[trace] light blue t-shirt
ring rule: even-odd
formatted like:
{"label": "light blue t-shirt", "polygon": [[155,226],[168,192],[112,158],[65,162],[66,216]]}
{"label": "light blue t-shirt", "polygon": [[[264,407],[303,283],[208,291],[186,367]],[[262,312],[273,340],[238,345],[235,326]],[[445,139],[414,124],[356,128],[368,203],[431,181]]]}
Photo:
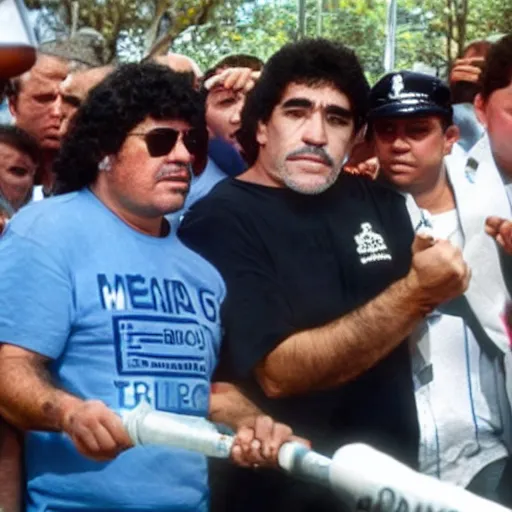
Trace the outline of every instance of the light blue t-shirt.
{"label": "light blue t-shirt", "polygon": [[[134,408],[141,400],[148,400],[156,409],[200,416],[207,416],[210,379],[217,361],[220,338],[219,308],[225,294],[224,282],[214,267],[182,244],[174,234],[161,238],[147,236],[132,229],[109,210],[87,189],[28,205],[14,217],[0,241],[0,340],[26,348],[51,358],[50,372],[60,387],[84,399],[100,399],[118,413]],[[31,432],[26,437],[27,511],[120,511],[206,511],[208,499],[206,461],[200,454],[157,446],[132,448],[108,463],[99,463],[81,456],[67,436],[59,433]]]}

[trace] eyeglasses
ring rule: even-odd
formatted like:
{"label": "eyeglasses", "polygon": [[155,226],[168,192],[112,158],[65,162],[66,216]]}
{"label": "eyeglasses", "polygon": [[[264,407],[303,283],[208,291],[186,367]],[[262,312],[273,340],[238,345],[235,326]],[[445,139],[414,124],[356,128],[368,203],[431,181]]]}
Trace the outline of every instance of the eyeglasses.
{"label": "eyeglasses", "polygon": [[164,127],[160,128],[156,128],[145,133],[129,133],[128,136],[139,136],[143,137],[147,147],[148,152],[151,157],[161,157],[167,155],[175,146],[181,133],[183,142],[187,150],[195,157],[201,158],[206,151],[207,143],[207,134],[206,130],[202,131],[197,129],[192,129],[188,131],[179,131],[171,128]]}

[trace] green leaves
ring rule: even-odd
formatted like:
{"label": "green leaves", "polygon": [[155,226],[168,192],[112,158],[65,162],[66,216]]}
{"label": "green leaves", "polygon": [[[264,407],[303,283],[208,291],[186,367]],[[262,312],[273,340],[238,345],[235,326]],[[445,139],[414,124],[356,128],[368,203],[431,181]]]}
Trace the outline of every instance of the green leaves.
{"label": "green leaves", "polygon": [[[283,45],[297,37],[297,0],[80,0],[78,27],[90,26],[104,35],[111,60],[117,52],[120,60],[136,60],[142,57],[159,37],[161,51],[171,50],[191,56],[205,69],[229,53],[250,53],[266,59]],[[399,0],[397,16],[397,68],[412,68],[418,61],[435,68],[442,75],[446,73],[450,58],[455,58],[469,41],[496,33],[508,33],[512,24],[512,3],[499,0]],[[383,72],[383,59],[386,31],[386,0],[323,0],[321,16],[322,36],[342,42],[354,48],[363,62],[370,81],[376,80]],[[58,33],[65,33],[69,28],[73,0],[27,0],[27,6],[40,10],[47,26]],[[317,0],[306,0],[305,32],[307,36],[317,36]],[[159,23],[165,17],[166,24]]]}

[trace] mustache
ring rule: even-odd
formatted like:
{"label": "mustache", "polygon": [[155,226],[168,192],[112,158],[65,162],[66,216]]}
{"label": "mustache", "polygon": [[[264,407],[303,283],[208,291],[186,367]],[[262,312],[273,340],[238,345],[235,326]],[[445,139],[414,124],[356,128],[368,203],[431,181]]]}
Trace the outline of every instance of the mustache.
{"label": "mustache", "polygon": [[327,152],[324,148],[312,145],[307,145],[299,149],[293,151],[287,155],[287,158],[304,155],[313,155],[321,158],[326,165],[333,166],[334,162],[331,156]]}
{"label": "mustache", "polygon": [[182,173],[185,169],[188,173],[189,181],[192,175],[192,170],[191,165],[177,162],[171,164],[163,165],[159,170],[155,178],[157,181],[171,177],[176,174]]}

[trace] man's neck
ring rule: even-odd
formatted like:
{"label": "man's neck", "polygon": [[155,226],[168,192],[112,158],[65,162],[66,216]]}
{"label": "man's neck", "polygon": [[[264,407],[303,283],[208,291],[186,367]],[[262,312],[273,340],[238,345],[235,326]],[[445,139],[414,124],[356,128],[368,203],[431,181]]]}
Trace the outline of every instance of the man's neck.
{"label": "man's neck", "polygon": [[412,187],[407,191],[414,197],[415,201],[419,207],[428,211],[432,214],[436,214],[443,213],[456,208],[455,197],[451,186],[448,179],[445,166],[438,178],[434,183],[427,186],[421,185],[416,187]]}
{"label": "man's neck", "polygon": [[269,187],[276,188],[283,188],[284,185],[273,177],[272,174],[267,171],[264,163],[259,160],[257,160],[248,170],[236,177],[236,179],[247,182]]}
{"label": "man's neck", "polygon": [[122,206],[116,201],[114,201],[103,185],[97,180],[90,188],[99,200],[110,210],[126,224],[133,229],[143,234],[155,237],[159,237],[166,236],[169,232],[169,227],[163,216],[157,217],[145,217],[137,214]]}

